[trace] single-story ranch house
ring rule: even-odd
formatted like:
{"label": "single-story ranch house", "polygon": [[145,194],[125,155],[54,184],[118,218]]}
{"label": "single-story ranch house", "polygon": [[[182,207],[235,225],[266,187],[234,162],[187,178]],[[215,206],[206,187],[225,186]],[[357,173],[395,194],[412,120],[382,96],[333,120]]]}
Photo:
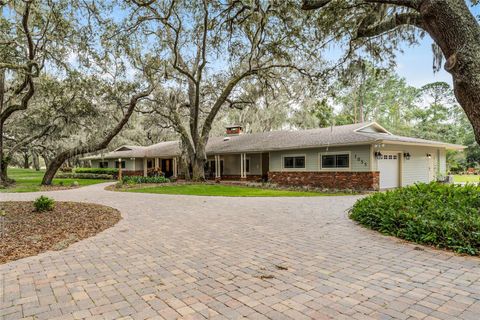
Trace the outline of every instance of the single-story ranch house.
{"label": "single-story ranch house", "polygon": [[[409,185],[418,182],[428,182],[444,178],[446,174],[446,150],[464,150],[463,146],[440,142],[394,135],[375,122],[347,125],[298,131],[277,131],[248,134],[242,134],[240,125],[228,127],[225,136],[210,138],[206,149],[207,153],[206,176],[212,179],[266,180],[278,184],[340,189],[353,189],[376,190]],[[167,177],[181,177],[185,169],[180,161],[181,151],[179,141],[168,141],[149,146],[124,146],[103,155],[86,157],[91,163],[92,167],[107,168],[121,167],[123,175],[148,175],[159,170]]]}

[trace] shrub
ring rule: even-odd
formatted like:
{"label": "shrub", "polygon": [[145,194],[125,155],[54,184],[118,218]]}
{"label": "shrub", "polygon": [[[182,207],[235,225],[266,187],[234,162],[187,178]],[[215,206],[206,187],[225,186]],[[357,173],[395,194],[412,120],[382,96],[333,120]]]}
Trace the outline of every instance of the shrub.
{"label": "shrub", "polygon": [[72,172],[73,168],[71,167],[65,166],[67,167],[61,167],[59,170],[59,171],[64,172]]}
{"label": "shrub", "polygon": [[77,174],[103,174],[114,175],[118,174],[118,169],[116,168],[77,168],[73,171]]}
{"label": "shrub", "polygon": [[110,180],[114,178],[113,175],[109,174],[99,174],[79,173],[64,173],[62,174],[58,174],[54,177],[56,178],[60,178],[79,179],[101,179]]}
{"label": "shrub", "polygon": [[419,184],[382,193],[376,193],[356,202],[351,211],[350,217],[361,224],[385,234],[395,236],[407,240],[415,242],[453,250],[460,253],[466,253],[472,255],[478,255],[480,251],[480,187],[472,185],[460,186],[431,183],[429,184]]}
{"label": "shrub", "polygon": [[43,196],[38,197],[34,202],[34,206],[36,211],[38,212],[51,211],[54,209],[55,205],[55,201],[52,199],[42,195]]}
{"label": "shrub", "polygon": [[164,177],[165,176],[154,176],[150,177],[138,176],[127,176],[123,177],[122,182],[128,184],[151,183],[167,183],[171,181],[169,179]]}

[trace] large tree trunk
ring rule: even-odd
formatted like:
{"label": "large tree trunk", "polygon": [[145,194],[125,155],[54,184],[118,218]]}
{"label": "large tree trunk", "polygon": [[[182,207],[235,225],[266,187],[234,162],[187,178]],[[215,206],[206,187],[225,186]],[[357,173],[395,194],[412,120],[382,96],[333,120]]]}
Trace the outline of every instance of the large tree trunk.
{"label": "large tree trunk", "polygon": [[13,183],[15,181],[8,177],[8,167],[9,161],[8,157],[6,157],[3,145],[3,124],[0,120],[0,186],[7,186]]}
{"label": "large tree trunk", "polygon": [[113,139],[123,128],[134,111],[138,101],[148,96],[154,90],[150,87],[148,90],[134,95],[130,100],[128,108],[121,119],[113,129],[99,142],[92,142],[80,147],[75,147],[71,149],[61,152],[51,160],[43,177],[42,181],[42,185],[51,185],[55,174],[64,162],[73,157],[84,154],[98,151],[106,148]]}
{"label": "large tree trunk", "polygon": [[[5,158],[5,153],[3,147],[3,141],[4,143],[3,137],[4,121],[0,119],[0,186],[5,186],[11,182],[8,178],[7,169],[8,164]],[[4,104],[5,84],[5,71],[3,68],[0,72],[0,114],[2,113]]]}
{"label": "large tree trunk", "polygon": [[51,185],[54,177],[55,176],[57,172],[66,160],[70,157],[70,153],[69,151],[65,151],[56,156],[54,159],[50,161],[47,167],[47,169],[43,177],[42,181],[42,185]]}
{"label": "large tree trunk", "polygon": [[7,168],[7,162],[5,158],[4,159],[3,140],[3,125],[4,124],[0,123],[0,186],[4,186],[8,184],[9,180],[8,181]]}
{"label": "large tree trunk", "polygon": [[205,181],[205,174],[204,167],[206,162],[205,158],[199,157],[195,157],[192,162],[192,180],[195,181],[200,182]]}
{"label": "large tree trunk", "polygon": [[205,181],[205,164],[207,159],[206,154],[205,148],[207,139],[198,139],[195,146],[191,146],[187,147],[187,151],[189,163],[192,169],[191,180],[198,182],[202,182]]}
{"label": "large tree trunk", "polygon": [[[373,25],[359,26],[357,33],[357,37],[376,37],[404,25],[413,25],[426,31],[432,38],[441,50],[446,59],[445,70],[452,75],[455,95],[473,127],[477,143],[480,143],[480,27],[475,17],[469,9],[465,0],[365,0],[365,2],[375,4],[381,3],[405,7],[411,9],[406,13],[397,14]],[[319,9],[330,4],[331,0],[303,0],[303,9],[308,10]]]}
{"label": "large tree trunk", "polygon": [[24,160],[23,167],[25,169],[29,169],[30,167],[29,156],[28,152],[24,152],[23,155]]}
{"label": "large tree trunk", "polygon": [[50,161],[49,157],[45,154],[41,154],[42,159],[44,160],[45,166],[46,167],[48,167],[50,162]]}
{"label": "large tree trunk", "polygon": [[474,129],[476,140],[480,145],[480,28],[478,23],[463,0],[444,0],[440,1],[436,0],[424,0],[418,8],[424,22],[423,27],[429,34],[440,48],[447,60],[445,64],[445,69],[452,75],[453,79],[454,92],[458,101],[464,110]]}
{"label": "large tree trunk", "polygon": [[39,156],[36,152],[32,152],[32,160],[33,166],[36,171],[40,171],[40,165]]}

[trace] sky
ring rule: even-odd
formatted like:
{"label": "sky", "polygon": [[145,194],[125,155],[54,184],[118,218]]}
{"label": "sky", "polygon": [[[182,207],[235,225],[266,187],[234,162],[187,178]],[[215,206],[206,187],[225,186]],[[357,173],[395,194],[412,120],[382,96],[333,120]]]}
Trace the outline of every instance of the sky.
{"label": "sky", "polygon": [[[433,71],[433,55],[431,46],[433,41],[427,33],[426,33],[423,39],[421,39],[418,45],[409,46],[406,42],[402,47],[403,53],[398,53],[396,59],[396,65],[395,72],[400,76],[406,79],[407,84],[418,88],[429,83],[440,81],[444,81],[452,85],[451,75],[442,68],[439,72],[435,73]],[[334,47],[331,53],[332,57],[337,58],[343,54],[343,49],[341,50]],[[470,8],[474,15],[479,16],[480,14],[480,6]],[[117,17],[123,17],[122,11],[119,9],[115,9],[113,13]],[[210,62],[210,66],[215,65],[215,62]],[[222,64],[221,59],[217,63]]]}
{"label": "sky", "polygon": [[[420,87],[431,82],[442,81],[446,82],[452,85],[451,75],[442,68],[440,72],[434,74],[432,64],[433,66],[433,55],[431,47],[433,41],[427,34],[418,45],[410,47],[406,45],[403,46],[404,53],[399,53],[397,57],[397,66],[396,71],[400,76],[405,78],[408,84],[416,87]],[[480,15],[480,6],[470,8],[472,12],[476,16]]]}
{"label": "sky", "polygon": [[432,42],[431,38],[426,36],[418,45],[410,47],[406,46],[402,47],[404,52],[397,55],[397,62],[396,71],[398,75],[406,79],[406,81],[410,86],[420,87],[426,84],[439,81],[443,81],[452,85],[451,75],[442,68],[439,72],[435,73],[433,71],[433,55],[431,47]]}

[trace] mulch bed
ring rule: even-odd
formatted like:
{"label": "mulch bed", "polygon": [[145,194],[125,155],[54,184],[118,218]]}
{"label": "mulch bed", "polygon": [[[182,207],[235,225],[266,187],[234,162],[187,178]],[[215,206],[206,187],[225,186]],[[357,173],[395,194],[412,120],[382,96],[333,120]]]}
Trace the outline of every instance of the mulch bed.
{"label": "mulch bed", "polygon": [[70,202],[56,202],[54,211],[38,212],[34,211],[33,202],[0,202],[0,208],[6,212],[3,238],[0,236],[0,264],[34,255],[50,250],[63,250],[73,243],[92,236],[114,225],[122,218],[118,210],[105,206],[93,204]]}

